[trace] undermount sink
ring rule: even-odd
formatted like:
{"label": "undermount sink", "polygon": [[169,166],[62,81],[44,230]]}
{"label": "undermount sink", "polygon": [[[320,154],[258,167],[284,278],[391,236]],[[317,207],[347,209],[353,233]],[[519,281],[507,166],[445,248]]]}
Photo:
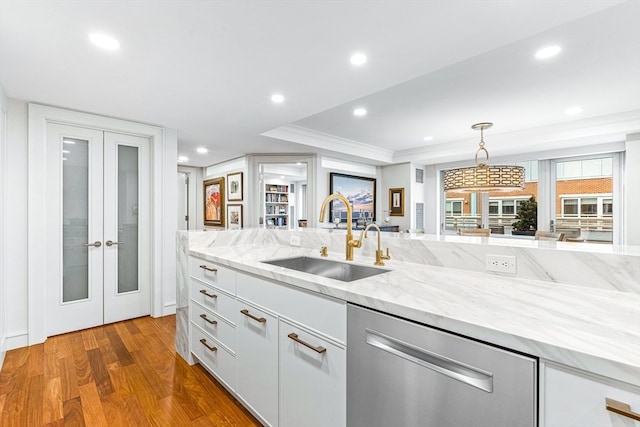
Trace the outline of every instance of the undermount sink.
{"label": "undermount sink", "polygon": [[264,263],[282,267],[341,281],[349,282],[389,272],[390,270],[324,259],[302,256],[296,257],[266,261],[261,261]]}

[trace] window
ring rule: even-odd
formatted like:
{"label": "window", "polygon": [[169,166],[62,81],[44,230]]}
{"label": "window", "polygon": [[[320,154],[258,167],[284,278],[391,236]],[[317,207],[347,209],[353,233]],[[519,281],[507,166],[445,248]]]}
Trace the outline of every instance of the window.
{"label": "window", "polygon": [[569,237],[580,237],[591,242],[612,243],[615,217],[613,192],[614,176],[613,170],[615,154],[608,154],[597,157],[556,161],[556,231],[562,231]]}
{"label": "window", "polygon": [[500,202],[496,200],[490,200],[489,203],[489,215],[499,215],[500,209]]}
{"label": "window", "polygon": [[515,215],[515,200],[506,200],[502,201],[502,214],[505,215]]}
{"label": "window", "polygon": [[582,199],[581,200],[581,207],[580,211],[581,215],[593,216],[597,215],[597,199],[595,198],[584,198]]}
{"label": "window", "polygon": [[563,216],[577,216],[578,214],[578,199],[561,199],[563,200],[562,209]]}
{"label": "window", "polygon": [[461,216],[462,214],[462,207],[463,201],[457,201],[449,200],[446,204],[446,211],[447,215],[457,216]]}

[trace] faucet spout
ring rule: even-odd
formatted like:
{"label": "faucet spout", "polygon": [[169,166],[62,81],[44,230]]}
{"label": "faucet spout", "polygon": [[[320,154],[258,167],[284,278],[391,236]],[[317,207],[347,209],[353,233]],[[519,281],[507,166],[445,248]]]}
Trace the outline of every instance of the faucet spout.
{"label": "faucet spout", "polygon": [[347,224],[346,247],[346,252],[345,256],[347,261],[352,261],[353,259],[354,248],[361,246],[361,241],[353,239],[352,228],[352,219],[353,214],[351,206],[346,197],[339,193],[334,193],[327,196],[322,203],[319,218],[319,222],[324,222],[326,208],[331,200],[339,200],[345,205],[347,212]]}
{"label": "faucet spout", "polygon": [[390,260],[391,258],[388,247],[387,249],[386,256],[383,252],[381,246],[381,231],[379,226],[373,223],[367,225],[360,235],[359,239],[360,245],[363,238],[367,238],[367,233],[370,228],[375,228],[377,231],[377,241],[376,260],[374,264],[375,265],[383,266],[384,264],[383,260]]}

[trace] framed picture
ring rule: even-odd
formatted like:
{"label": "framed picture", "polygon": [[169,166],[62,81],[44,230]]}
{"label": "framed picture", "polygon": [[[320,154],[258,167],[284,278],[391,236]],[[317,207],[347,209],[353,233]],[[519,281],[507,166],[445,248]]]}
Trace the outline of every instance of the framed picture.
{"label": "framed picture", "polygon": [[389,212],[390,216],[404,216],[404,188],[389,188]]}
{"label": "framed picture", "polygon": [[[330,173],[330,194],[339,193],[346,197],[350,203],[353,211],[353,221],[358,222],[371,222],[375,221],[375,207],[376,179],[342,174],[338,173]],[[339,218],[339,222],[344,223],[347,221],[346,208],[342,202],[335,200],[331,202],[329,218],[331,222],[338,223],[335,217]]]}
{"label": "framed picture", "polygon": [[204,225],[224,227],[225,226],[224,217],[224,177],[214,178],[203,182],[204,212]]}
{"label": "framed picture", "polygon": [[238,173],[227,174],[227,201],[243,201],[243,172],[236,172]]}
{"label": "framed picture", "polygon": [[231,230],[241,229],[243,225],[243,210],[242,212],[243,205],[239,204],[228,204],[227,207],[227,217],[228,229]]}

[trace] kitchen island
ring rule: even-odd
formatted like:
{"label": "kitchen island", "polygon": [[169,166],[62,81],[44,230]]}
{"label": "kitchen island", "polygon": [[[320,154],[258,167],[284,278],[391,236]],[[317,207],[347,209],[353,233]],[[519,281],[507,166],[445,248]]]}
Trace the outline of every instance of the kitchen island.
{"label": "kitchen island", "polygon": [[[340,260],[343,256],[344,234],[306,230],[302,232],[264,230],[244,230],[235,232],[201,232],[179,233],[178,314],[177,346],[181,355],[190,362],[188,343],[188,319],[181,319],[188,304],[188,257],[193,256],[240,272],[276,282],[284,286],[308,291],[366,307],[477,340],[538,357],[542,364],[558,365],[607,378],[635,388],[640,382],[640,296],[637,290],[639,256],[636,248],[592,250],[582,244],[576,244],[575,250],[566,244],[560,248],[547,242],[526,246],[521,243],[511,246],[502,239],[494,245],[481,238],[455,238],[445,241],[440,240],[401,238],[383,235],[383,245],[391,246],[392,259],[385,262],[387,273],[351,282],[343,282],[267,264],[262,261],[299,256],[319,257],[320,246],[328,246],[330,259]],[[601,280],[602,287],[594,280],[585,280],[585,284],[555,282],[548,269],[540,267],[554,254],[557,259],[575,259],[574,265],[564,264],[563,269],[582,267],[586,258],[593,269],[613,269],[617,277]],[[487,253],[500,253],[505,250],[514,251],[530,265],[520,264],[517,275],[489,273],[468,269]],[[374,239],[369,239],[356,253],[354,263],[373,265]],[[454,259],[462,254],[468,257],[457,261],[467,269],[447,267],[445,257]],[[291,234],[300,237],[300,246],[289,245]],[[542,279],[525,276],[537,268]],[[424,253],[417,253],[416,244],[425,247]],[[578,278],[595,272],[576,272]],[[443,255],[435,256],[437,246]],[[599,275],[612,276],[607,271]]]}

